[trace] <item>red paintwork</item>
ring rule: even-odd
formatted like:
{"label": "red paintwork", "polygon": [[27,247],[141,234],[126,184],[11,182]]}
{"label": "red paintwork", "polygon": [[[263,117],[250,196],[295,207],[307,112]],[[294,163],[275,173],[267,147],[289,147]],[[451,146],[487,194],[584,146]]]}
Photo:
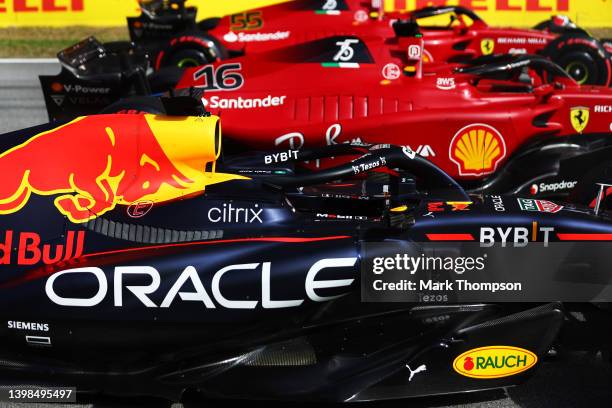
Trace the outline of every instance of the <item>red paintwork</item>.
{"label": "red paintwork", "polygon": [[[348,10],[338,11],[331,14],[323,14],[321,9],[327,0],[297,0],[251,10],[234,16],[224,16],[217,27],[209,32],[230,50],[252,53],[262,52],[285,46],[332,35],[378,36],[390,39],[394,37],[394,32],[390,25],[398,18],[408,18],[411,13],[400,13],[384,14],[373,8],[369,0],[344,0]],[[434,27],[425,25],[420,27],[425,39],[425,62],[435,61],[450,62],[465,62],[470,59],[484,55],[480,44],[487,40],[493,40],[493,49],[485,54],[525,53],[536,54],[541,51],[552,41],[560,35],[543,30],[489,27],[483,20],[470,22],[461,17],[450,27]],[[286,37],[265,41],[242,41],[235,37],[252,38],[260,34],[285,33]],[[238,21],[245,21],[249,12],[253,22],[260,21],[264,24],[257,29],[254,23],[246,29],[239,28],[237,23],[232,24],[232,17]],[[464,43],[466,47],[458,51],[455,46]],[[426,24],[428,20],[424,19],[418,22]]]}
{"label": "red paintwork", "polygon": [[[503,165],[509,156],[526,142],[541,137],[577,134],[570,121],[570,108],[579,106],[590,107],[590,119],[584,133],[609,133],[612,120],[609,113],[595,113],[595,105],[612,105],[612,90],[602,87],[581,87],[571,80],[564,77],[565,89],[555,89],[550,85],[535,84],[538,92],[527,92],[527,85],[515,82],[483,80],[475,87],[472,75],[450,73],[448,66],[427,65],[428,69],[438,67],[439,73],[427,72],[420,79],[403,75],[394,80],[383,79],[383,68],[390,63],[402,66],[404,62],[390,53],[391,47],[378,38],[365,41],[375,62],[361,65],[359,69],[323,67],[320,63],[296,61],[301,53],[295,51],[302,45],[212,64],[216,67],[239,63],[244,82],[239,89],[228,91],[206,91],[207,108],[222,118],[225,136],[259,149],[287,149],[350,142],[387,143],[409,146],[431,160],[452,176],[459,179],[477,179],[494,172],[494,168],[476,175],[460,174],[459,167],[451,158],[450,143],[462,128],[474,124],[484,124],[497,130],[502,136],[506,154],[498,159],[497,168]],[[278,98],[276,106],[237,109],[215,107],[215,99],[263,99],[269,96]],[[193,68],[186,72],[178,88],[204,85],[203,78],[196,82],[193,75],[203,68]],[[550,114],[546,127],[534,126],[534,117]],[[525,92],[504,92],[495,86],[523,86]],[[442,89],[451,82],[455,83],[454,89]]]}
{"label": "red paintwork", "polygon": [[[371,7],[369,0],[344,0],[350,10],[329,14],[321,14],[323,6],[327,0],[297,0],[251,10],[235,15],[241,17],[226,16],[222,18],[218,26],[209,32],[227,48],[236,51],[243,50],[250,53],[267,51],[273,49],[333,35],[374,35],[386,38],[393,36],[393,32],[390,21],[370,17]],[[232,36],[228,33],[233,33],[239,36],[278,33],[288,33],[279,37],[283,38],[266,41],[253,41],[229,40]],[[251,17],[255,21],[259,15],[264,24],[259,28],[238,29],[237,24],[232,24],[232,19],[245,20],[247,13],[260,13]]]}

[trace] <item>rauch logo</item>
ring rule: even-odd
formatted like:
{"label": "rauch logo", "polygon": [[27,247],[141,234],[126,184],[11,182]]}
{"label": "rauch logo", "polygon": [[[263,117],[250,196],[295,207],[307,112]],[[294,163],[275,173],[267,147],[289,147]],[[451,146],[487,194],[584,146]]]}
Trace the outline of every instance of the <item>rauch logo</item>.
{"label": "rauch logo", "polygon": [[455,359],[453,363],[453,367],[456,372],[464,376],[479,379],[488,379],[505,377],[515,375],[527,370],[535,365],[538,360],[537,356],[532,352],[521,348],[510,346],[488,346],[470,350],[462,354]]}

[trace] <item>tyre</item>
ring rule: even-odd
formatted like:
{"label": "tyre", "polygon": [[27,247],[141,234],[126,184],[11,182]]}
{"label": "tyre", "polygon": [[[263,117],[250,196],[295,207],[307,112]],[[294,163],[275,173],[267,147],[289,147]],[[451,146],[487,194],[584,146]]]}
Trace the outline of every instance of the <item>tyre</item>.
{"label": "tyre", "polygon": [[189,68],[204,65],[213,61],[206,53],[203,49],[193,48],[184,48],[174,52],[166,59],[162,63],[162,67],[168,67]]}
{"label": "tyre", "polygon": [[573,46],[562,52],[554,61],[558,64],[575,80],[580,84],[599,85],[607,85],[609,80],[609,67],[606,60],[600,57],[595,49],[590,48],[586,46]]}
{"label": "tyre", "polygon": [[124,99],[114,103],[103,109],[99,114],[114,114],[118,113],[131,114],[143,113],[156,114],[166,114],[166,111],[160,99],[153,97],[134,97],[130,98]]}
{"label": "tyre", "polygon": [[187,68],[199,66],[227,58],[227,52],[223,46],[215,39],[202,33],[197,32],[188,34],[170,40],[169,44],[165,51],[160,54],[155,65],[155,69],[158,70],[164,67],[172,67]]}

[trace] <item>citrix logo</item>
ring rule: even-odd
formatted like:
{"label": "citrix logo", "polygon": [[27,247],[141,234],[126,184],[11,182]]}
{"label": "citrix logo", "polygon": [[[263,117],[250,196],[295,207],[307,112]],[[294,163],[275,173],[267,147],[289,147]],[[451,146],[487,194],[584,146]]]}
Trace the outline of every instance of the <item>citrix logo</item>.
{"label": "citrix logo", "polygon": [[263,209],[256,203],[253,208],[248,208],[234,207],[231,202],[230,204],[224,203],[221,208],[215,207],[208,210],[208,220],[213,223],[243,223],[247,224],[256,223],[263,223],[262,212],[263,214]]}

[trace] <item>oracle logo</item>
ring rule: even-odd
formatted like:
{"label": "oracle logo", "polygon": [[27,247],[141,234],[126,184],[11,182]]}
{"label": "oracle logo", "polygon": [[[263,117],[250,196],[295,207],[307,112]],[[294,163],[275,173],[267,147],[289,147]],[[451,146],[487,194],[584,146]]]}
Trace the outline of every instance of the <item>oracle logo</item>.
{"label": "oracle logo", "polygon": [[[96,307],[106,299],[111,300],[115,307],[124,307],[124,294],[135,296],[128,302],[131,308],[138,304],[137,299],[145,308],[168,308],[177,303],[192,302],[208,309],[224,308],[229,309],[254,309],[260,307],[264,309],[278,309],[300,307],[305,301],[318,302],[326,302],[347,295],[355,279],[324,279],[318,274],[325,275],[331,270],[341,268],[353,268],[357,262],[357,257],[348,258],[328,258],[315,261],[305,274],[302,286],[304,293],[300,298],[280,300],[280,296],[271,289],[279,284],[272,285],[273,281],[278,281],[279,272],[273,273],[272,262],[229,265],[221,268],[213,274],[210,283],[201,279],[211,272],[197,271],[194,266],[187,266],[175,280],[172,274],[158,272],[156,268],[149,266],[117,266],[112,273],[106,273],[98,267],[90,267],[71,269],[57,272],[50,276],[45,285],[45,291],[49,300],[57,305],[72,307]],[[245,300],[232,299],[227,292],[231,285],[225,283],[227,275],[246,273],[259,273],[261,284],[256,290],[259,296]],[[123,277],[138,276],[148,276],[151,283],[140,285],[131,284]],[[70,281],[80,282],[70,294],[71,298],[56,289]],[[189,291],[192,287],[196,291]]]}
{"label": "oracle logo", "polygon": [[12,12],[17,13],[30,12],[28,13],[39,12],[55,12],[78,11],[84,11],[84,0],[5,0],[0,0],[0,13]]}

